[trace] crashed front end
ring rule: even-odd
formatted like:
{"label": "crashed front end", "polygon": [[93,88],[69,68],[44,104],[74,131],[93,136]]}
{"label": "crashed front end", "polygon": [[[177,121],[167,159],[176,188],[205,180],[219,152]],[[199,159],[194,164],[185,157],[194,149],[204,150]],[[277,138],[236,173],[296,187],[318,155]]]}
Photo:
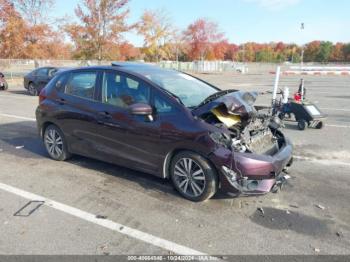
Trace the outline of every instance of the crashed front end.
{"label": "crashed front end", "polygon": [[195,115],[211,126],[209,135],[215,146],[213,151],[209,157],[219,171],[220,175],[221,188],[226,191],[245,195],[262,194],[277,190],[288,177],[285,172],[292,163],[292,144],[283,134],[279,129],[278,122],[267,113],[262,113],[253,106],[258,93],[236,91],[221,97],[202,106],[194,111]]}

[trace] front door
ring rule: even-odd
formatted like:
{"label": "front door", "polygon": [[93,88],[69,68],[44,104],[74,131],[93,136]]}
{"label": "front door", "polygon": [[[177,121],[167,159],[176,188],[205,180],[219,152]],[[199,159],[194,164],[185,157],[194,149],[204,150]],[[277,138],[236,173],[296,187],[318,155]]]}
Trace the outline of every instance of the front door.
{"label": "front door", "polygon": [[143,81],[130,75],[113,70],[104,72],[102,77],[101,102],[98,107],[99,131],[98,147],[99,147],[101,156],[111,162],[117,163],[144,171],[154,173],[159,171],[159,161],[162,157],[158,149],[160,142],[160,122],[156,117],[152,119],[146,116],[132,115],[129,109],[130,105],[137,103],[143,103],[150,104],[151,92],[152,87]]}

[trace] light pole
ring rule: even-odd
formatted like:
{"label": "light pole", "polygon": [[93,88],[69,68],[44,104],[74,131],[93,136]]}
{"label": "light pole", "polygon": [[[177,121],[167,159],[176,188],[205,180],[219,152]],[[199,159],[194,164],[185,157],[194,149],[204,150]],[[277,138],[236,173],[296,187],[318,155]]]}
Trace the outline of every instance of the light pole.
{"label": "light pole", "polygon": [[[301,70],[303,67],[304,53],[304,44],[302,43],[301,49],[302,47],[301,54]],[[302,33],[305,27],[303,21],[301,24],[301,33],[302,37],[303,35]]]}

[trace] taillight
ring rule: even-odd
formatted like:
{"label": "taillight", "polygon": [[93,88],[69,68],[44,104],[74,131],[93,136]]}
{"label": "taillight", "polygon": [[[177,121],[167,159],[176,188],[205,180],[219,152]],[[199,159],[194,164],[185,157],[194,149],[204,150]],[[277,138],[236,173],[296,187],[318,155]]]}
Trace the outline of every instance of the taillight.
{"label": "taillight", "polygon": [[44,101],[47,97],[46,94],[46,90],[44,89],[46,88],[42,89],[39,95],[39,104]]}

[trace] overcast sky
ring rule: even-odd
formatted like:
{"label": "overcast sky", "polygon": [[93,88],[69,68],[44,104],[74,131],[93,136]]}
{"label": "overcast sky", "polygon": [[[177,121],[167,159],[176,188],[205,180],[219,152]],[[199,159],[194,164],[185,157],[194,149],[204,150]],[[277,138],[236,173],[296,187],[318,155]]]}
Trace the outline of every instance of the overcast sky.
{"label": "overcast sky", "polygon": [[[185,28],[196,19],[203,17],[210,19],[218,23],[221,31],[224,32],[229,41],[235,43],[241,43],[250,41],[261,42],[281,41],[300,44],[315,40],[328,40],[334,42],[350,42],[350,0],[130,0],[129,4],[130,14],[128,19],[130,23],[136,22],[140,17],[142,13],[145,9],[162,9],[166,10],[175,25],[181,30]],[[56,16],[61,16],[65,15],[74,16],[74,8],[79,0],[58,0],[53,14]],[[128,33],[124,37],[137,46],[142,46],[143,42],[142,38],[133,33]],[[305,29],[301,31],[300,26],[302,22],[305,24]]]}

